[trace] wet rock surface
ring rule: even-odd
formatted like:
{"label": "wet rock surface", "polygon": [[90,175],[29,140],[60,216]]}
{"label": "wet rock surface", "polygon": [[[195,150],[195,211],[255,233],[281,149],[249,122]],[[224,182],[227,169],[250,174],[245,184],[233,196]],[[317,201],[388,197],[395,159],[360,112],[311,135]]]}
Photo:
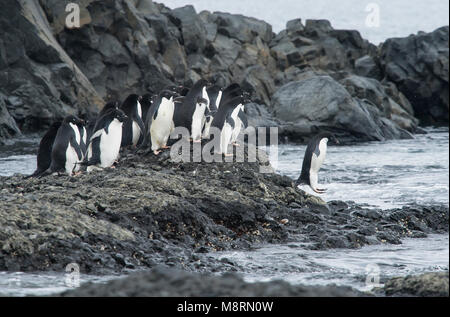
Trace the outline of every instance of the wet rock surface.
{"label": "wet rock surface", "polygon": [[152,267],[161,264],[189,271],[234,271],[237,267],[214,259],[207,253],[223,250],[246,250],[267,243],[305,242],[305,248],[316,250],[335,248],[358,248],[365,245],[384,243],[400,244],[404,237],[425,237],[429,233],[448,233],[448,206],[425,207],[412,206],[386,211],[364,208],[353,203],[335,202],[326,203],[295,188],[291,179],[273,173],[263,174],[260,170],[270,171],[267,159],[261,151],[256,163],[192,163],[174,162],[167,151],[158,156],[124,152],[117,168],[74,177],[54,176],[38,179],[26,179],[22,176],[0,177],[0,222],[2,229],[0,236],[0,269],[10,271],[63,271],[66,265],[74,262],[79,264],[83,273],[102,274]]}
{"label": "wet rock surface", "polygon": [[179,297],[295,297],[344,297],[367,296],[368,295],[348,287],[328,286],[312,286],[292,285],[284,281],[276,281],[264,283],[246,283],[238,275],[231,273],[227,273],[221,276],[215,276],[203,274],[195,274],[159,267],[149,272],[135,274],[125,278],[112,281],[104,285],[92,284],[86,284],[75,290],[64,292],[60,296],[72,297],[77,296],[97,297],[120,296]]}
{"label": "wet rock surface", "polygon": [[386,282],[383,289],[379,289],[378,292],[384,292],[386,296],[399,296],[430,297],[449,297],[449,272],[442,272],[440,273],[427,273],[422,275],[414,276],[400,277],[391,279]]}

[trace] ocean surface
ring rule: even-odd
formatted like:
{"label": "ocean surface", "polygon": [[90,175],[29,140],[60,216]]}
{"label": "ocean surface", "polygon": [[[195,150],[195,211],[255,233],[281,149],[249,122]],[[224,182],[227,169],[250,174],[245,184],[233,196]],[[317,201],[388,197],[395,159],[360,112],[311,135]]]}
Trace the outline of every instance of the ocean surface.
{"label": "ocean surface", "polygon": [[[427,129],[428,134],[418,135],[412,140],[395,140],[383,142],[373,142],[347,146],[329,146],[327,157],[319,175],[319,183],[329,191],[321,197],[326,201],[335,200],[353,201],[383,209],[400,207],[409,204],[432,205],[449,205],[449,128],[439,129]],[[431,235],[425,239],[405,239],[402,245],[385,245],[367,246],[357,250],[337,250],[317,251],[307,250],[299,244],[275,245],[264,246],[252,252],[222,252],[210,254],[219,259],[228,258],[244,269],[240,272],[247,281],[266,281],[274,279],[283,279],[295,284],[299,283],[315,285],[323,285],[333,283],[352,286],[361,290],[371,289],[377,276],[381,284],[390,277],[427,272],[449,270],[449,235]],[[67,283],[66,273],[12,273],[0,272],[0,295],[22,296],[29,295],[43,295],[60,292],[71,287]],[[36,166],[36,151],[38,146],[39,138],[10,140],[6,146],[0,146],[0,175],[31,174]],[[299,175],[306,146],[292,145],[279,145],[277,155],[271,155],[272,164],[278,172],[294,179]],[[102,283],[114,277],[89,276],[81,274],[81,282],[90,281]]]}
{"label": "ocean surface", "polygon": [[[319,173],[319,188],[326,188],[327,192],[320,196],[326,201],[336,200],[351,201],[384,209],[400,207],[410,204],[430,205],[435,204],[449,204],[449,137],[448,128],[428,129],[429,134],[417,135],[411,140],[394,140],[382,142],[374,142],[345,146],[329,146],[326,159]],[[295,179],[299,178],[306,146],[288,145],[279,145],[278,158],[270,161],[279,173]],[[301,187],[307,192],[315,194],[309,187]]]}
{"label": "ocean surface", "polygon": [[449,0],[443,0],[397,0],[393,1],[385,0],[281,0],[277,1],[267,0],[223,0],[219,1],[203,0],[156,0],[171,8],[181,7],[190,4],[194,6],[197,12],[201,12],[202,10],[227,12],[254,17],[265,21],[271,24],[275,33],[277,33],[285,28],[286,22],[293,19],[300,18],[304,21],[308,19],[328,19],[335,29],[355,29],[361,32],[364,38],[377,45],[388,38],[397,37],[405,37],[411,34],[415,34],[420,31],[430,32],[441,26],[449,25]]}

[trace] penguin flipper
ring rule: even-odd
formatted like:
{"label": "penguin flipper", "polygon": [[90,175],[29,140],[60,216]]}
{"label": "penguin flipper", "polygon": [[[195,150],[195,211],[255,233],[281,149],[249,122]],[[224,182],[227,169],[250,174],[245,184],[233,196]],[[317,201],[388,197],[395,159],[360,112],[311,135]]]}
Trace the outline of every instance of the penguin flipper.
{"label": "penguin flipper", "polygon": [[74,149],[75,150],[79,160],[83,159],[82,158],[82,152],[80,146],[77,142],[74,137],[71,137],[69,143],[70,141],[70,144]]}
{"label": "penguin flipper", "polygon": [[315,147],[313,153],[318,157],[319,157],[321,152],[320,151],[320,141]]}
{"label": "penguin flipper", "polygon": [[234,129],[236,125],[236,123],[234,119],[230,116],[228,116],[226,120],[226,122],[230,124],[231,128]]}
{"label": "penguin flipper", "polygon": [[144,123],[141,117],[138,116],[138,117],[136,121],[141,131],[141,135],[144,135],[146,132]]}
{"label": "penguin flipper", "polygon": [[244,111],[240,110],[238,114],[238,116],[242,122],[244,126],[244,129],[248,127],[248,120],[247,116]]}

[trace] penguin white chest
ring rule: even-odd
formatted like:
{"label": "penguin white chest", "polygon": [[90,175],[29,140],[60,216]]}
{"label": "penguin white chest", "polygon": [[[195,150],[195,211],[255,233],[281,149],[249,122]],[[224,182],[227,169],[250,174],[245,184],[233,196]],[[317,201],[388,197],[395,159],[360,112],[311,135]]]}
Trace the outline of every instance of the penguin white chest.
{"label": "penguin white chest", "polygon": [[[133,121],[132,126],[132,143],[135,147],[139,141],[142,132],[143,135],[144,131],[141,131],[141,130],[137,122],[135,121]],[[140,119],[141,118],[142,120],[142,107],[138,100],[136,107],[136,112]]]}
{"label": "penguin white chest", "polygon": [[70,126],[73,130],[74,131],[77,144],[81,144],[81,138],[79,129],[75,124],[71,123],[70,122]]}
{"label": "penguin white chest", "polygon": [[232,116],[232,117],[235,123],[235,125],[233,129],[231,142],[234,143],[236,142],[242,128],[242,124],[243,125],[241,120],[239,117],[239,113],[242,109],[243,112],[244,106],[241,104],[233,111]]}
{"label": "penguin white chest", "polygon": [[112,166],[115,161],[118,157],[120,149],[122,136],[122,125],[124,124],[116,119],[114,119],[110,124],[108,128],[108,134],[104,129],[101,137],[100,146],[100,158],[101,162],[100,166],[104,168]]}
{"label": "penguin white chest", "polygon": [[313,189],[318,187],[318,173],[326,157],[327,151],[327,146],[328,140],[329,139],[325,138],[320,141],[318,148],[319,152],[317,155],[317,151],[313,152],[311,160],[310,176],[310,184]]}
{"label": "penguin white chest", "polygon": [[153,119],[152,124],[150,129],[152,144],[152,150],[157,150],[167,145],[168,138],[173,130],[174,103],[172,99],[163,98],[159,107],[156,118]]}
{"label": "penguin white chest", "polygon": [[67,147],[65,155],[66,159],[65,166],[65,170],[67,174],[72,175],[75,170],[76,173],[77,166],[76,162],[77,163],[80,161],[77,154],[76,150],[72,147],[70,143],[69,143]]}
{"label": "penguin white chest", "polygon": [[193,115],[192,124],[192,139],[195,141],[201,139],[203,126],[204,122],[205,113],[206,109],[206,105],[202,103],[196,105],[196,108]]}
{"label": "penguin white chest", "polygon": [[327,148],[328,140],[329,139],[325,138],[320,141],[318,148],[319,148],[319,153],[313,152],[311,160],[311,170],[310,172],[314,173],[318,173],[326,157],[327,153]]}

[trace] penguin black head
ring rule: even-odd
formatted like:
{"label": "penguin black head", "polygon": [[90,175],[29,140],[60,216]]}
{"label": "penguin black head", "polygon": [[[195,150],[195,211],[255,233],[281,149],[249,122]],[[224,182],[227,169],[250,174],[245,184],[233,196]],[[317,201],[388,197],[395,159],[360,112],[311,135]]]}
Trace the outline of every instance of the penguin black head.
{"label": "penguin black head", "polygon": [[77,125],[84,125],[85,123],[85,121],[80,119],[77,117],[73,115],[69,115],[64,119],[64,123],[68,123],[67,124],[71,123]]}
{"label": "penguin black head", "polygon": [[122,109],[126,109],[131,106],[133,106],[139,101],[141,97],[139,95],[135,94],[130,94],[124,101],[120,107]]}
{"label": "penguin black head", "polygon": [[340,143],[336,137],[335,136],[335,135],[329,132],[324,132],[317,135],[315,139],[319,142],[323,139],[328,139],[328,141],[333,143],[336,144],[340,144]]}
{"label": "penguin black head", "polygon": [[105,113],[107,111],[111,109],[118,108],[119,106],[119,102],[117,101],[113,101],[109,102],[105,105],[101,111],[101,112]]}
{"label": "penguin black head", "polygon": [[110,113],[112,116],[114,118],[121,122],[126,122],[124,121],[128,118],[126,114],[120,109],[112,109]]}
{"label": "penguin black head", "polygon": [[160,95],[161,99],[163,98],[170,99],[174,96],[174,92],[173,92],[169,90],[163,90],[162,92],[161,90],[159,97]]}
{"label": "penguin black head", "polygon": [[201,79],[197,81],[193,87],[208,87],[210,84],[207,80],[203,79]]}

